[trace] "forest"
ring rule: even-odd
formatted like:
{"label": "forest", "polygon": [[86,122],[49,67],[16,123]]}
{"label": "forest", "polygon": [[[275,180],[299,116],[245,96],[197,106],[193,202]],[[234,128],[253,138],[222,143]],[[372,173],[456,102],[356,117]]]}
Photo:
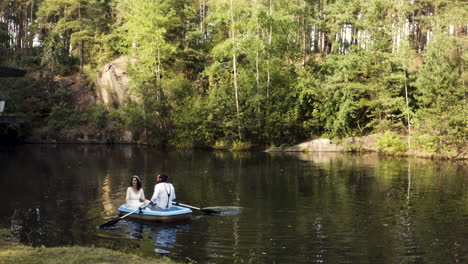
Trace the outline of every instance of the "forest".
{"label": "forest", "polygon": [[[399,150],[419,149],[435,153],[450,153],[454,157],[466,151],[468,141],[466,72],[468,20],[468,3],[458,0],[0,0],[0,65],[25,69],[29,73],[23,78],[1,78],[0,95],[8,99],[7,112],[23,114],[30,121],[21,133],[26,136],[40,129],[52,134],[74,127],[91,126],[95,132],[111,134],[126,129],[141,143],[167,146],[247,149],[253,146],[269,147],[289,145],[316,138],[340,139],[382,133]],[[58,81],[59,77],[77,75],[88,84],[81,89],[96,90],[95,81],[103,65],[119,57],[126,57],[130,62],[127,72],[130,81],[125,102],[119,105],[96,104],[82,109],[73,105],[68,89]]]}

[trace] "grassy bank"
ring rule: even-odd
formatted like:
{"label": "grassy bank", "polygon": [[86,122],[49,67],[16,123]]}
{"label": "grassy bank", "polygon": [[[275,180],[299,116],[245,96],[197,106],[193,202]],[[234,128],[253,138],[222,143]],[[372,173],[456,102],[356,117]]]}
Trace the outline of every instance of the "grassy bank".
{"label": "grassy bank", "polygon": [[103,248],[85,247],[78,246],[66,247],[55,247],[51,248],[41,247],[31,247],[18,244],[6,229],[0,230],[0,264],[16,264],[20,263],[25,264],[80,264],[84,263],[89,264],[113,264],[120,263],[124,264],[128,263],[137,264],[165,264],[176,263],[167,258],[157,259],[159,260],[145,258],[134,255],[119,252]]}

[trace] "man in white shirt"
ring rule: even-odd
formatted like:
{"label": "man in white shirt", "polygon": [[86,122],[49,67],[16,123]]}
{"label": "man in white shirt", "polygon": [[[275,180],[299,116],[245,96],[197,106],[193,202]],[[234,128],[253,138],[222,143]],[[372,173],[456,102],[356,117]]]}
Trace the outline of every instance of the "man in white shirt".
{"label": "man in white shirt", "polygon": [[163,174],[159,174],[156,179],[157,183],[155,186],[154,192],[151,201],[154,206],[154,209],[169,209],[172,205],[172,201],[176,198],[174,186],[170,183],[167,182],[167,181],[169,177],[167,175]]}

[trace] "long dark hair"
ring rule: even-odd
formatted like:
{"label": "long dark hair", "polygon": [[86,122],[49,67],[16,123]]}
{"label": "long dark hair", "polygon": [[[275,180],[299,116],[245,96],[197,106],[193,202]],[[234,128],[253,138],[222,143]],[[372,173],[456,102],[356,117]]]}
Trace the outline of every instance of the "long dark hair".
{"label": "long dark hair", "polygon": [[158,176],[161,180],[161,182],[167,182],[169,177],[168,175],[164,174],[159,174]]}
{"label": "long dark hair", "polygon": [[139,190],[141,189],[141,182],[138,176],[137,175],[133,175],[135,176],[132,176],[130,184],[131,188],[133,186],[132,183],[133,179],[135,178],[137,181],[136,189]]}

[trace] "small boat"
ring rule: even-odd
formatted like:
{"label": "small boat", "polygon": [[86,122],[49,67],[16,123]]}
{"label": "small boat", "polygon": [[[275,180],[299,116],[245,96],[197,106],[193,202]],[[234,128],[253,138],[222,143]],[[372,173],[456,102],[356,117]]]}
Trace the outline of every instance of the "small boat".
{"label": "small boat", "polygon": [[[169,222],[190,218],[191,214],[192,214],[192,210],[181,206],[173,205],[170,209],[164,210],[153,210],[149,207],[144,208],[128,216],[134,218],[148,221]],[[121,214],[127,214],[135,210],[135,208],[127,208],[126,204],[122,204],[118,209]]]}

